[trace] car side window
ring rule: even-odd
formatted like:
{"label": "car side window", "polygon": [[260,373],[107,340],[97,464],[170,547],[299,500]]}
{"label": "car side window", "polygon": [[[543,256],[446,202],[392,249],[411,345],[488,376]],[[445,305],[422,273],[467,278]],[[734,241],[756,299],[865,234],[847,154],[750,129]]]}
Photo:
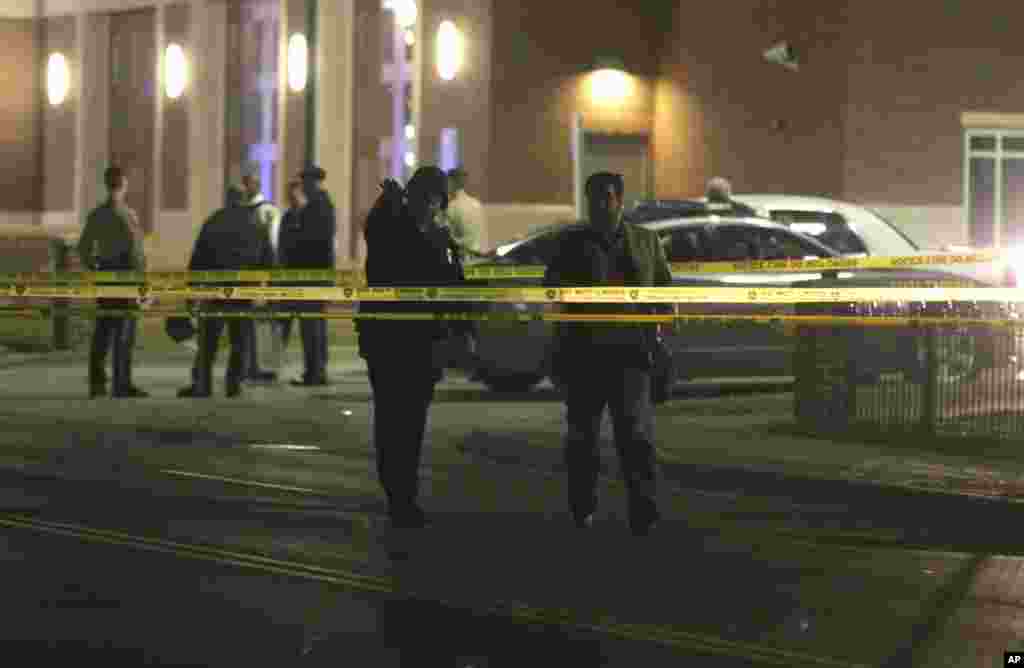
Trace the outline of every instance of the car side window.
{"label": "car side window", "polygon": [[795,231],[811,236],[823,244],[841,253],[852,254],[867,253],[867,246],[841,214],[834,212],[774,210],[771,214],[771,218]]}
{"label": "car side window", "polygon": [[759,239],[756,228],[737,226],[708,226],[708,246],[707,261],[733,261],[756,260],[762,259]]}
{"label": "car side window", "polygon": [[542,235],[523,243],[515,249],[508,253],[505,257],[511,264],[524,265],[548,265],[557,249],[558,235],[552,233]]}
{"label": "car side window", "polygon": [[672,263],[678,263],[699,261],[703,259],[702,246],[699,230],[685,228],[672,231],[661,237],[668,261]]}
{"label": "car side window", "polygon": [[758,231],[761,259],[767,260],[784,259],[800,259],[810,257],[820,257],[822,254],[821,250],[805,240],[784,230],[760,229]]}

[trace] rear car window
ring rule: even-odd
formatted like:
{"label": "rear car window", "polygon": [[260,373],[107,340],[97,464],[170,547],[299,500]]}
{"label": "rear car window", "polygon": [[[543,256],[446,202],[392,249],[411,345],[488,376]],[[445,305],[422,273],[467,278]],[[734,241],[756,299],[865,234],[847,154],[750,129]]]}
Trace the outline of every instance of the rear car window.
{"label": "rear car window", "polygon": [[774,221],[784,225],[795,231],[809,236],[840,253],[847,254],[857,254],[869,252],[864,240],[854,231],[843,216],[835,212],[772,210],[771,217]]}

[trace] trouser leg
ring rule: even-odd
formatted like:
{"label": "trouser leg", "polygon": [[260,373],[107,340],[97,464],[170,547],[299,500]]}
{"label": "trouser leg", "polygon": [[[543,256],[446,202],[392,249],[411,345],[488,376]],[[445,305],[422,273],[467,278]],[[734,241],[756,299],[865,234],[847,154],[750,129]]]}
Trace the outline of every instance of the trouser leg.
{"label": "trouser leg", "polygon": [[216,358],[219,339],[224,326],[224,320],[220,318],[201,318],[199,322],[200,332],[200,347],[197,360],[197,367],[195,376],[197,381],[195,388],[196,394],[207,395],[212,393],[212,371]]}
{"label": "trouser leg", "polygon": [[568,479],[568,497],[570,510],[576,518],[583,518],[597,509],[597,483],[600,470],[599,438],[602,415],[606,401],[606,387],[599,376],[577,371],[568,382],[566,390],[567,434],[564,453]]}
{"label": "trouser leg", "polygon": [[411,370],[399,365],[372,361],[368,363],[374,404],[374,440],[378,477],[385,491],[392,514],[415,508],[419,490],[419,470],[428,411],[434,392],[433,373],[428,369]]}
{"label": "trouser leg", "polygon": [[235,394],[239,391],[241,383],[245,373],[245,359],[251,359],[250,346],[253,341],[249,334],[253,331],[252,327],[246,326],[254,321],[241,319],[230,319],[227,324],[230,341],[230,354],[226,374],[226,385],[228,394]]}
{"label": "trouser leg", "polygon": [[116,390],[126,391],[132,388],[132,365],[135,342],[136,324],[136,318],[129,316],[119,318],[114,334],[113,359],[113,385]]}
{"label": "trouser leg", "polygon": [[91,387],[100,387],[107,383],[106,360],[116,325],[114,319],[109,317],[96,317],[91,343],[89,362],[89,382]]}
{"label": "trouser leg", "polygon": [[650,390],[651,386],[650,371],[639,369],[628,368],[615,371],[619,381],[610,383],[609,407],[612,418],[615,442],[628,495],[631,522],[642,523],[658,516],[656,496],[656,450],[654,442],[654,413]]}

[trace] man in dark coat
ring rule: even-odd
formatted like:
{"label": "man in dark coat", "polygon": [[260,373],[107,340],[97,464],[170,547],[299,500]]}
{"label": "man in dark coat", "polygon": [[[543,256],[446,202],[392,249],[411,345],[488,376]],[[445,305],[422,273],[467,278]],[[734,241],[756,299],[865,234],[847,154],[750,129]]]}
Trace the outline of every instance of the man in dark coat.
{"label": "man in dark coat", "polygon": [[[589,527],[597,508],[597,485],[600,466],[598,447],[602,415],[607,405],[611,414],[616,445],[628,493],[630,527],[635,535],[645,535],[660,517],[656,501],[656,472],[651,377],[655,364],[658,325],[611,323],[568,323],[557,328],[554,373],[566,387],[568,433],[565,452],[568,475],[569,508],[578,527]],[[589,225],[565,234],[545,275],[546,286],[662,286],[671,284],[671,273],[657,234],[622,221],[624,182],[621,175],[602,172],[589,177],[585,188],[589,214]],[[644,313],[653,310],[648,306],[630,303],[618,308],[607,304],[579,304],[565,309],[571,312],[610,313]]]}
{"label": "man in dark coat", "polygon": [[[305,205],[281,227],[278,247],[280,267],[290,269],[306,269],[333,270],[335,266],[335,251],[336,217],[335,208],[328,194],[322,186],[327,173],[319,167],[311,166],[300,174],[306,201]],[[292,381],[293,386],[327,386],[328,345],[326,320],[322,318],[301,318],[300,326],[304,355],[304,372],[302,378]],[[325,302],[305,301],[300,304],[300,310],[309,313],[324,312]],[[333,285],[333,281],[292,283],[309,287]]]}
{"label": "man in dark coat", "polygon": [[[468,352],[473,347],[468,321],[453,322],[451,327],[439,320],[386,320],[358,319],[357,324],[360,354],[367,361],[374,402],[374,440],[379,478],[386,493],[391,521],[396,528],[420,528],[426,524],[426,517],[418,502],[419,467],[427,416],[436,383],[441,379],[447,360],[443,343],[455,332]],[[368,286],[455,286],[465,280],[457,245],[446,228],[438,224],[439,213],[447,207],[447,181],[445,173],[437,167],[421,167],[410,180],[404,192],[394,180],[383,184],[384,190],[368,216],[365,232],[367,247],[366,272]],[[452,305],[440,303],[406,302],[360,303],[359,315],[387,312],[427,313],[451,310]]]}
{"label": "man in dark coat", "polygon": [[[196,240],[188,271],[226,271],[271,269],[275,260],[267,231],[252,221],[252,212],[243,206],[243,192],[233,185],[227,192],[226,206],[218,211],[205,222]],[[210,397],[212,393],[212,370],[216,357],[220,336],[226,325],[229,333],[231,349],[226,375],[226,393],[228,397],[238,397],[241,393],[241,385],[246,368],[247,347],[251,340],[247,333],[247,324],[243,318],[204,318],[199,321],[199,348],[191,386],[178,392],[179,397]],[[206,311],[247,312],[251,309],[251,300],[217,300],[203,306]]]}
{"label": "man in dark coat", "polygon": [[[78,244],[78,249],[83,265],[91,271],[145,271],[145,261],[142,229],[135,211],[127,206],[126,197],[128,185],[127,179],[120,167],[112,166],[105,169],[104,180],[108,193],[108,199],[90,212]],[[136,329],[135,317],[116,316],[100,316],[96,318],[89,359],[90,399],[106,394],[106,360],[109,349],[113,347],[112,394],[115,398],[142,398],[149,395],[132,384],[132,354],[135,343]],[[101,299],[97,301],[100,308],[130,310],[136,307],[135,300]]]}

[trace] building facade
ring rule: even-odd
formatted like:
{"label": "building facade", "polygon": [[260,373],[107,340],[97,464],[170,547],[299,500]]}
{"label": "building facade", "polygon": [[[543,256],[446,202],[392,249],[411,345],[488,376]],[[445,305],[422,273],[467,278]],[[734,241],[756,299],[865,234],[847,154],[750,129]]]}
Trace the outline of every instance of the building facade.
{"label": "building facade", "polygon": [[[0,149],[6,159],[0,186],[0,222],[39,225],[73,234],[102,193],[101,170],[112,161],[129,170],[131,204],[141,213],[154,269],[183,267],[199,224],[222,202],[225,187],[248,171],[261,175],[265,196],[284,206],[285,183],[308,161],[324,166],[339,215],[338,264],[357,264],[363,255],[360,227],[384,177],[406,178],[418,164],[463,165],[469,173],[469,191],[487,205],[486,243],[493,244],[536,225],[574,216],[581,176],[608,167],[626,173],[631,198],[698,196],[710,176],[728,176],[738,192],[782,192],[837,197],[875,207],[926,247],[947,244],[1010,245],[1023,236],[1024,94],[1014,71],[1020,44],[1006,27],[1023,9],[1009,0],[970,6],[953,0],[930,3],[928,29],[915,29],[921,7],[833,0],[808,9],[796,0],[731,0],[694,10],[682,0],[651,0],[642,13],[616,0],[557,3],[523,0],[22,0],[0,6],[0,41],[7,94],[0,106]],[[795,71],[765,60],[763,51],[782,40],[792,45],[800,63]]]}

